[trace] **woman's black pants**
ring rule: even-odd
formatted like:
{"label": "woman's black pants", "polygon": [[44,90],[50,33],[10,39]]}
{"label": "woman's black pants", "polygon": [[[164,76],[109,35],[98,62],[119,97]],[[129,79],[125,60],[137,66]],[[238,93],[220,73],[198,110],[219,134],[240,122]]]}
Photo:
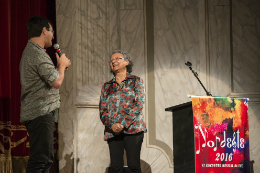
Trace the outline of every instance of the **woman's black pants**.
{"label": "woman's black pants", "polygon": [[110,168],[111,173],[123,173],[124,159],[123,161],[124,148],[126,151],[128,168],[134,173],[141,173],[140,162],[140,153],[144,135],[143,131],[139,133],[135,134],[123,134],[123,133],[112,138],[107,141],[109,146],[110,154],[111,166],[111,170]]}

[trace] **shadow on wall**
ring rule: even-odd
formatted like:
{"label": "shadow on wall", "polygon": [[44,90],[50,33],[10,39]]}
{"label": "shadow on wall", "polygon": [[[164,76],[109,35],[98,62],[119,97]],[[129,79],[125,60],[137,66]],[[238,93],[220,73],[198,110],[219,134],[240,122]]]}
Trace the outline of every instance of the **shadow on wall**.
{"label": "shadow on wall", "polygon": [[[73,152],[69,153],[71,154],[67,154],[62,158],[64,159],[66,164],[65,165],[64,167],[60,168],[59,172],[62,173],[73,173],[74,171],[74,159]],[[60,154],[63,153],[64,149],[63,134],[60,130],[59,132],[59,153],[58,151],[59,157],[59,161],[61,161],[62,157]],[[79,159],[77,159],[77,164],[79,163]]]}
{"label": "shadow on wall", "polygon": [[152,172],[151,168],[149,164],[143,160],[141,160],[141,168],[143,173],[152,173]]}
{"label": "shadow on wall", "polygon": [[254,173],[254,167],[253,169],[254,160],[251,160],[250,163],[250,173]]}
{"label": "shadow on wall", "polygon": [[[149,164],[142,160],[140,161],[141,165],[141,168],[143,173],[152,173],[152,172],[151,168]],[[123,173],[131,173],[131,170],[126,166],[124,166],[123,171]],[[110,167],[107,167],[105,173],[110,173],[111,171],[110,172]]]}

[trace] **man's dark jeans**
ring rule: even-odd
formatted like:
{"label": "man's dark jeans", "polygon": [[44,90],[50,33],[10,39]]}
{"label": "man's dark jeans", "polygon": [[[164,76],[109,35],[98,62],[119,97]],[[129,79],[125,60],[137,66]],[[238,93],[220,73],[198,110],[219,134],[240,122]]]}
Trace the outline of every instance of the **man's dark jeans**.
{"label": "man's dark jeans", "polygon": [[52,112],[46,115],[41,116],[29,121],[24,122],[25,125],[29,135],[30,153],[30,154],[27,166],[26,173],[48,173],[52,163],[53,163],[54,154],[53,143],[53,134],[55,121],[54,112],[53,110]]}

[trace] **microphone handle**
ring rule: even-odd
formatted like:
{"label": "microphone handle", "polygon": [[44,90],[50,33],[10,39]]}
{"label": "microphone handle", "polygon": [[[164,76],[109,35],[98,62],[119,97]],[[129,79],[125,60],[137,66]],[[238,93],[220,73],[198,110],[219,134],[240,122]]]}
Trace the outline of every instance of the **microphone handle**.
{"label": "microphone handle", "polygon": [[57,52],[59,56],[60,58],[62,54],[59,48],[58,50],[57,48],[56,52]]}
{"label": "microphone handle", "polygon": [[[62,55],[61,51],[59,50],[61,49],[57,49],[56,51],[58,54],[60,58]],[[66,67],[66,71],[68,68],[69,67]]]}

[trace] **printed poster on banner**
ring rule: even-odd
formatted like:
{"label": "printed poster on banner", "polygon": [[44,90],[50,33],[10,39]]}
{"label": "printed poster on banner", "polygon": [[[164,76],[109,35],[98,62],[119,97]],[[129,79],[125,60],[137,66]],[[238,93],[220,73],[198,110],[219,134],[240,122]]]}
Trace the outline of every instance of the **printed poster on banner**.
{"label": "printed poster on banner", "polygon": [[192,96],[192,103],[194,123],[195,149],[196,169],[196,173],[213,173],[217,172],[222,173],[250,173],[249,141],[249,133],[248,110],[248,99],[246,98],[213,97],[203,96]]}

